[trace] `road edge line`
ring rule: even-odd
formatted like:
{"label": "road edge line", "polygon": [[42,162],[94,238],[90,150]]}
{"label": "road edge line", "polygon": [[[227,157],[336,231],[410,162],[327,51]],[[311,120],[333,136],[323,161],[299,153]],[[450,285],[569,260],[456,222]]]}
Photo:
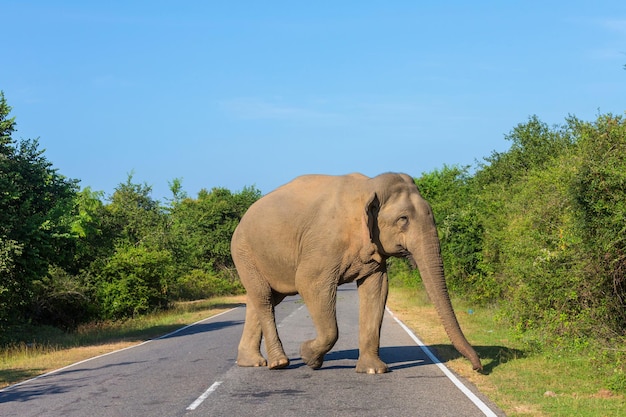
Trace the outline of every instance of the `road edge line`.
{"label": "road edge line", "polygon": [[445,375],[469,400],[476,405],[485,416],[490,417],[499,417],[491,409],[456,377],[432,352],[417,336],[409,327],[405,324],[386,306],[386,310],[391,316],[424,352],[429,358]]}
{"label": "road edge line", "polygon": [[242,307],[238,306],[212,316],[197,321],[191,324],[187,325],[165,335],[150,339],[134,345],[119,349],[99,355],[79,361],[34,377],[8,386],[0,389],[0,393],[7,391],[14,388],[63,371],[78,365],[113,354],[138,347],[153,341],[166,338],[205,321],[215,318]]}

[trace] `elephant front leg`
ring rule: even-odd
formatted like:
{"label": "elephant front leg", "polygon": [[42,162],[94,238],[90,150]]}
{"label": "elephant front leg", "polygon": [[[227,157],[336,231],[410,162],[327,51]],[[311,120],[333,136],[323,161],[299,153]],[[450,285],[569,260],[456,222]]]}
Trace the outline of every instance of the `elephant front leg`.
{"label": "elephant front leg", "polygon": [[388,291],[387,272],[380,272],[357,282],[359,295],[359,357],[356,367],[356,372],[361,373],[376,374],[388,372],[388,366],[379,358],[380,333]]}
{"label": "elephant front leg", "polygon": [[332,349],[338,338],[338,329],[336,317],[336,285],[331,288],[307,288],[301,291],[300,293],[307,307],[316,330],[317,335],[315,339],[309,340],[302,343],[300,351],[303,362],[313,369],[318,369],[322,366],[325,354]]}

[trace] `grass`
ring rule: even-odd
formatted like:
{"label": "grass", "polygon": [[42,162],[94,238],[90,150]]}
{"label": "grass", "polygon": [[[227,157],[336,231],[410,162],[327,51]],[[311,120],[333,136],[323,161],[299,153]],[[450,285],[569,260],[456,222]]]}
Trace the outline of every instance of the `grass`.
{"label": "grass", "polygon": [[37,326],[14,328],[11,335],[12,342],[5,342],[0,349],[0,389],[19,382],[85,359],[134,345],[171,332],[181,327],[206,318],[242,304],[245,296],[233,296],[193,302],[177,303],[169,310],[124,321],[95,323],[81,326],[73,332],[67,333],[53,327]]}
{"label": "grass", "polygon": [[498,310],[494,308],[478,308],[454,300],[455,311],[466,336],[476,349],[483,362],[486,371],[482,374],[473,371],[469,362],[460,356],[450,343],[432,306],[423,291],[404,288],[391,288],[388,304],[392,311],[426,343],[448,367],[477,386],[479,390],[489,397],[509,416],[585,416],[594,417],[623,416],[626,409],[625,388],[623,384],[623,364],[611,362],[615,358],[600,349],[563,349],[558,352],[541,352],[530,350],[524,340],[497,320]]}

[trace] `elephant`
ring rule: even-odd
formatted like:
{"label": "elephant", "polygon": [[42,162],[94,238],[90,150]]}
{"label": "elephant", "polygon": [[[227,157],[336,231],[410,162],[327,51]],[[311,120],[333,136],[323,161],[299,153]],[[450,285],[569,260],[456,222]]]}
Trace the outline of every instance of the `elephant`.
{"label": "elephant", "polygon": [[[338,338],[336,311],[337,287],[356,280],[359,300],[359,354],[355,372],[373,374],[388,373],[388,366],[379,357],[380,332],[388,293],[387,258],[392,257],[407,258],[413,268],[418,268],[428,295],[435,307],[453,346],[470,361],[475,370],[483,369],[479,357],[462,332],[451,304],[445,280],[439,240],[431,206],[421,195],[413,179],[408,174],[386,173],[371,178],[356,173],[342,176],[322,175],[303,175],[262,197],[250,206],[234,231],[231,243],[231,254],[240,279],[247,293],[245,320],[237,355],[237,365],[243,367],[266,366],[272,369],[286,368],[290,362],[284,351],[276,326],[274,308],[288,295],[300,294],[308,310],[316,331],[316,338],[302,343],[300,350],[301,358],[310,368],[317,369],[322,366],[325,354],[331,350]],[[265,341],[267,361],[260,352],[262,337]]]}

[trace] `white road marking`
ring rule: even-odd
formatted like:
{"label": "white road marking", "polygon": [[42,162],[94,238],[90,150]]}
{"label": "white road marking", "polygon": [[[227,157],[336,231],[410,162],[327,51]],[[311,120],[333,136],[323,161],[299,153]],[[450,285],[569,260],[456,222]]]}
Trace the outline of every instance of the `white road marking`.
{"label": "white road marking", "polygon": [[282,322],[277,325],[277,328],[281,328],[282,327],[284,322],[289,319],[296,314],[302,309],[306,306],[304,304],[291,313],[281,321]]}
{"label": "white road marking", "polygon": [[[209,396],[212,393],[224,382],[222,381],[216,381],[201,395],[188,407],[185,409],[188,411],[193,411],[205,401]],[[281,323],[277,325],[277,329],[278,328],[282,327],[282,323],[293,316],[306,306],[303,304],[294,311],[287,316]],[[176,331],[176,332],[184,330],[186,328],[183,328]]]}
{"label": "white road marking", "polygon": [[432,352],[400,319],[398,319],[390,309],[386,307],[387,311],[392,317],[405,331],[425,353],[430,359],[462,393],[466,395],[481,411],[486,417],[497,417],[497,415],[480,399],[461,382],[445,365],[441,363],[437,357]]}
{"label": "white road marking", "polygon": [[189,411],[190,411],[194,410],[206,400],[208,396],[218,388],[222,383],[222,381],[216,381],[201,395],[189,406],[185,409]]}
{"label": "white road marking", "polygon": [[198,321],[180,328],[169,333],[156,338],[151,340],[156,340],[163,339],[167,338],[171,336],[201,323],[215,318],[230,312],[237,309],[242,307],[236,307],[225,311],[209,317]]}

